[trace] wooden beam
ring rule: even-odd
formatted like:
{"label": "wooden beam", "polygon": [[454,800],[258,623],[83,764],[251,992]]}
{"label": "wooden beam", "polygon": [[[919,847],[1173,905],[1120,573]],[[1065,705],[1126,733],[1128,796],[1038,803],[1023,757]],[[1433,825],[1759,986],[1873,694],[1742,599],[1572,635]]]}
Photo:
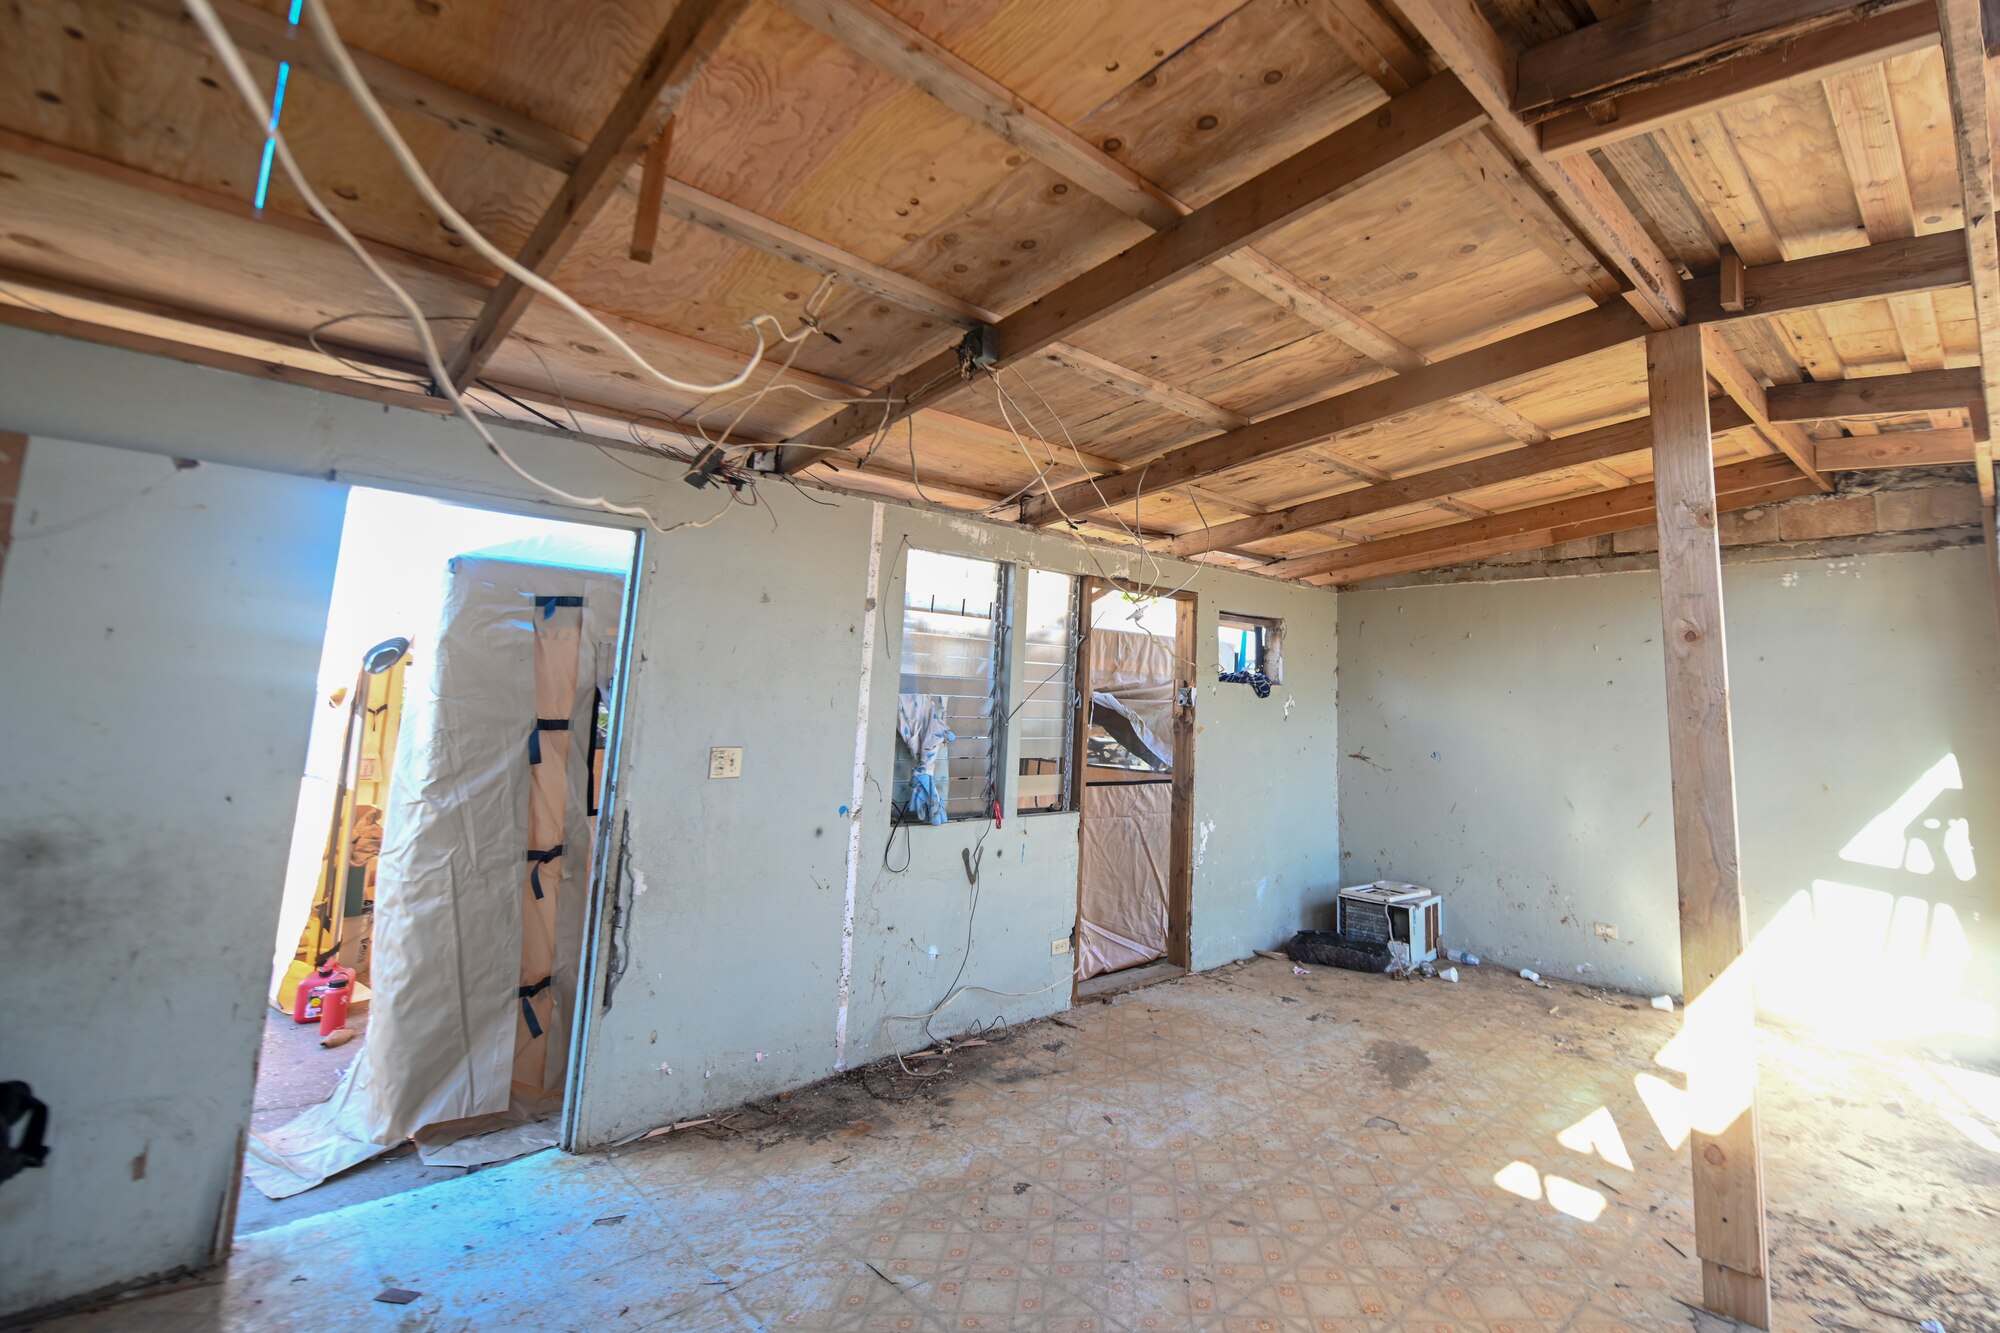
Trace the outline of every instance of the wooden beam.
{"label": "wooden beam", "polygon": [[[1485,519],[1374,541],[1338,552],[1354,557],[1334,571],[1307,579],[1316,585],[1345,587],[1381,577],[1455,565],[1519,552],[1541,550],[1575,540],[1648,528],[1655,523],[1654,490],[1651,482],[1622,487],[1596,496],[1556,502],[1513,513],[1524,517],[1514,523],[1488,524]],[[1717,469],[1718,512],[1734,511],[1816,494],[1811,483],[1780,459],[1768,457]],[[1259,572],[1270,573],[1279,567],[1274,564]]]}
{"label": "wooden beam", "polygon": [[1970,428],[1948,428],[1865,435],[1816,441],[1816,465],[1824,472],[1906,467],[1973,464],[1974,442]]}
{"label": "wooden beam", "polygon": [[1678,269],[1653,240],[1593,162],[1581,156],[1558,162],[1544,155],[1537,131],[1522,121],[1511,107],[1516,83],[1516,57],[1473,0],[1405,0],[1403,14],[1485,108],[1495,134],[1532,180],[1598,255],[1633,285],[1627,297],[1655,329],[1683,323],[1687,306]]}
{"label": "wooden beam", "polygon": [[[1330,550],[1284,559],[1267,567],[1274,577],[1319,578],[1338,575],[1341,582],[1372,576],[1375,566],[1420,555],[1439,555],[1439,563],[1456,563],[1465,558],[1457,552],[1506,538],[1533,537],[1526,549],[1553,543],[1545,536],[1554,529],[1607,518],[1641,516],[1635,527],[1651,522],[1654,492],[1650,483],[1635,483],[1370,540]],[[1798,478],[1786,460],[1766,457],[1735,466],[1723,480],[1730,489],[1744,489]],[[1637,421],[1643,435],[1652,434],[1649,417]],[[1363,568],[1372,571],[1364,576],[1352,572]]]}
{"label": "wooden beam", "polygon": [[[1456,464],[1420,472],[1181,535],[1167,544],[1168,554],[1184,556],[1300,532],[1470,490],[1552,473],[1651,448],[1651,420],[1641,417]],[[1720,404],[1715,428],[1719,433],[1751,424],[1748,417],[1730,404]]]}
{"label": "wooden beam", "polygon": [[1541,148],[1552,156],[1564,157],[1651,132],[1665,125],[1715,111],[1777,91],[1784,86],[1824,78],[1924,48],[1937,42],[1938,18],[1933,4],[1917,3],[1792,38],[1768,50],[1745,55],[1692,72],[1683,71],[1668,82],[1590,100],[1584,105],[1540,122]]}
{"label": "wooden beam", "polygon": [[1819,472],[1814,463],[1813,443],[1800,426],[1774,421],[1768,406],[1766,389],[1758,378],[1749,371],[1732,348],[1722,340],[1713,326],[1704,326],[1703,331],[1707,372],[1728,397],[1752,418],[1760,435],[1778,447],[1822,493],[1832,491],[1832,484]]}
{"label": "wooden beam", "polygon": [[1771,420],[1792,422],[1974,408],[1983,401],[1983,370],[1975,367],[1774,386],[1767,391]]}
{"label": "wooden beam", "polygon": [[1857,301],[1965,285],[1971,280],[1963,232],[1952,231],[1855,248],[1826,255],[1746,267],[1742,279],[1744,310],[1735,312],[1723,306],[1721,281],[1717,276],[1696,279],[1687,285],[1689,323],[1722,324],[1738,318],[1776,315]]}
{"label": "wooden beam", "polygon": [[650,263],[654,256],[674,123],[669,121],[646,152],[634,217],[634,231],[629,253],[634,262]]}
{"label": "wooden beam", "polygon": [[1967,252],[1983,371],[1983,404],[1988,421],[2000,420],[2000,235],[1996,235],[1995,200],[1992,68],[1987,59],[1988,43],[2000,35],[1986,33],[1980,0],[1938,0],[1966,223],[1961,240]]}
{"label": "wooden beam", "polygon": [[1681,0],[1666,6],[1639,5],[1528,49],[1520,55],[1513,110],[1537,120],[1631,90],[1644,89],[1814,32],[1852,23],[1884,5],[1882,0]]}
{"label": "wooden beam", "polygon": [[[551,276],[663,130],[692,84],[749,5],[750,0],[681,0],[572,172],[544,212],[517,258],[522,266],[542,276]],[[497,348],[512,331],[533,298],[533,290],[510,275],[503,278],[447,366],[452,382],[462,388],[476,379]]]}
{"label": "wooden beam", "polygon": [[1696,1244],[1703,1271],[1704,1302],[1712,1311],[1764,1329],[1770,1326],[1763,1188],[1754,1097],[1756,1075],[1753,990],[1746,963],[1747,919],[1740,875],[1715,478],[1712,463],[1704,334],[1693,328],[1655,334],[1648,338],[1649,393],[1655,428],[1654,462],[1667,704],[1684,997],[1689,1008],[1678,1063],[1686,1073],[1694,1126],[1691,1136]]}
{"label": "wooden beam", "polygon": [[[1320,208],[1393,173],[1402,166],[1479,125],[1483,114],[1456,79],[1441,75],[1314,144],[993,326],[994,369],[1017,363],[1095,321],[1115,313]],[[961,382],[958,351],[946,350],[899,377],[884,393],[897,400],[888,417],[892,425]],[[883,412],[848,408],[805,432],[786,453],[787,471],[865,437],[882,426]]]}
{"label": "wooden beam", "polygon": [[16,506],[29,445],[29,437],[22,433],[0,430],[0,581],[4,581],[4,569],[11,542]]}
{"label": "wooden beam", "polygon": [[[1616,304],[1608,304],[1430,365],[1392,380],[1381,381],[1168,451],[1140,467],[1023,501],[1022,521],[1042,525],[1128,502],[1143,491],[1157,491],[1308,446],[1393,415],[1430,406],[1642,337],[1645,321]],[[1817,257],[1745,269],[1746,311],[1730,313],[1719,305],[1719,280],[1713,276],[1688,285],[1693,312],[1709,324],[1952,285],[1965,281],[1965,259],[1953,232]]]}
{"label": "wooden beam", "polygon": [[1170,451],[1148,465],[1024,502],[1022,521],[1041,525],[1129,502],[1145,490],[1161,490],[1248,463],[1302,449],[1358,428],[1633,340],[1645,332],[1644,321],[1620,304],[1610,304],[1392,378]]}

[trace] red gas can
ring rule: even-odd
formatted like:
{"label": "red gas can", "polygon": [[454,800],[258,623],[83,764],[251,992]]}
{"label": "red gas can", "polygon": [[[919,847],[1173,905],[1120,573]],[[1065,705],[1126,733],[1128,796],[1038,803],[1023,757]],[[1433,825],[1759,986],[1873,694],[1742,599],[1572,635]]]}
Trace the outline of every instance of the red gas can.
{"label": "red gas can", "polygon": [[319,1030],[323,1038],[345,1026],[352,995],[352,973],[346,969],[342,969],[343,975],[335,975],[315,991],[322,997],[319,1018]]}
{"label": "red gas can", "polygon": [[320,1020],[325,989],[335,977],[345,977],[351,985],[354,975],[353,969],[334,963],[329,963],[308,974],[295,987],[291,1012],[295,1022],[300,1024],[315,1023]]}

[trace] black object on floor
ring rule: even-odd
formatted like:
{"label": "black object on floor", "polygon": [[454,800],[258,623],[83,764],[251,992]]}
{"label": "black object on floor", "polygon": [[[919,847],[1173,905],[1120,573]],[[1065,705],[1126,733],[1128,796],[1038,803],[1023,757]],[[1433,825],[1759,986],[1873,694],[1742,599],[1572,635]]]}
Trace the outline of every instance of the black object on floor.
{"label": "black object on floor", "polygon": [[1348,939],[1332,931],[1305,930],[1298,932],[1285,947],[1288,955],[1294,962],[1335,967],[1362,972],[1381,973],[1388,971],[1391,964],[1391,956],[1385,944]]}

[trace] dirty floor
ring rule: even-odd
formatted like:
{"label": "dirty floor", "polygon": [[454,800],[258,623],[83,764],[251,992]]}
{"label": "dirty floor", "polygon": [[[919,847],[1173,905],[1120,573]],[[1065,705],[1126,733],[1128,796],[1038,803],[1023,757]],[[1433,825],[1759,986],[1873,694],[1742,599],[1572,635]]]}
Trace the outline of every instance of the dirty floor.
{"label": "dirty floor", "polygon": [[[949,1074],[918,1088],[888,1065],[645,1144],[580,1157],[550,1153],[243,1238],[226,1272],[169,1285],[45,1327],[62,1330],[579,1329],[1127,1330],[1589,1330],[1729,1327],[1686,1306],[1699,1292],[1673,1075],[1653,1061],[1680,1021],[1634,1000],[1469,967],[1463,983],[1401,982],[1259,960],[1130,993],[1016,1030],[1005,1044],[960,1051]],[[1801,1034],[1767,1030],[1761,1045],[1776,1328],[1908,1330],[1933,1317],[1952,1333],[2000,1327],[2000,1076],[1909,1054],[1837,1052]],[[385,1287],[417,1293],[408,1305],[378,1303]]]}
{"label": "dirty floor", "polygon": [[[336,1048],[322,1048],[316,1023],[301,1025],[275,1010],[268,1010],[259,1061],[251,1128],[260,1132],[284,1125],[304,1110],[325,1100],[336,1088],[342,1073],[359,1053],[370,1007],[364,1004],[350,1011],[349,1022],[358,1037]],[[408,1145],[347,1172],[317,1188],[284,1200],[271,1200],[246,1179],[240,1181],[236,1230],[238,1238],[322,1213],[466,1175],[467,1168],[426,1166],[417,1156],[413,1145]]]}

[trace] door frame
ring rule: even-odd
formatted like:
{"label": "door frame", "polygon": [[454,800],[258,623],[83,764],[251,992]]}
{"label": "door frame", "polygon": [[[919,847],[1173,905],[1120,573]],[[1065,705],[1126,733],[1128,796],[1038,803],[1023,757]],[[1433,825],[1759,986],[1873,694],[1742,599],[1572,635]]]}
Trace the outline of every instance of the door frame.
{"label": "door frame", "polygon": [[[1188,972],[1193,970],[1191,941],[1195,758],[1196,665],[1199,659],[1198,595],[1190,589],[1128,586],[1097,576],[1080,576],[1079,631],[1076,639],[1075,686],[1071,760],[1076,792],[1079,856],[1074,937],[1080,941],[1083,843],[1085,837],[1089,786],[1086,761],[1089,724],[1091,607],[1100,596],[1113,590],[1172,600],[1176,614],[1172,719],[1173,762],[1169,820],[1169,867],[1167,881],[1167,951],[1161,961]],[[1072,967],[1072,1004],[1077,1001],[1082,983]]]}

